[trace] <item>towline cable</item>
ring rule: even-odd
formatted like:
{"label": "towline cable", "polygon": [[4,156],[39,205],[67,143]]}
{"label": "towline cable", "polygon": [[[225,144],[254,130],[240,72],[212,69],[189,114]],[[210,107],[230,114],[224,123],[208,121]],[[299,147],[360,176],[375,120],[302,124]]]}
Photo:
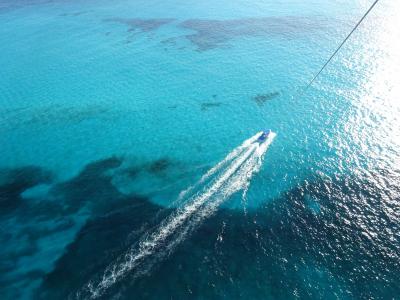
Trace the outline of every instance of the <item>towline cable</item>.
{"label": "towline cable", "polygon": [[299,95],[300,98],[308,89],[322,72],[328,65],[335,56],[350,37],[363,21],[366,17],[380,0],[375,0],[369,8],[362,17],[356,24],[350,32],[333,53],[318,72],[317,72],[308,84],[302,91]]}

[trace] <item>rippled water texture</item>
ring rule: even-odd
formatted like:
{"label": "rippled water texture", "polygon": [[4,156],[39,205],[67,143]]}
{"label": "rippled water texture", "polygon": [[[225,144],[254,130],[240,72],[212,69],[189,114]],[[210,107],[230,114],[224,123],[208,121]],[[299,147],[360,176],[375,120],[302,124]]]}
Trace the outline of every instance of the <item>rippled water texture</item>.
{"label": "rippled water texture", "polygon": [[[397,2],[381,0],[327,68],[304,95],[301,91],[363,14],[373,1],[199,1],[119,0],[115,1],[1,0],[0,5],[0,260],[0,291],[1,299],[330,299],[396,299],[400,293],[400,80],[400,30],[397,24],[400,8]],[[254,142],[258,131],[271,128],[277,135],[266,144]]]}

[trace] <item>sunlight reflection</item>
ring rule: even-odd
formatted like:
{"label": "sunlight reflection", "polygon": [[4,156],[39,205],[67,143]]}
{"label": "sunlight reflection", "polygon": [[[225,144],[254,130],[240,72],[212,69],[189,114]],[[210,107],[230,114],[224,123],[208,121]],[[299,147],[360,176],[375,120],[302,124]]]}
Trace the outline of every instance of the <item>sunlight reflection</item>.
{"label": "sunlight reflection", "polygon": [[[390,8],[382,6],[377,9],[362,29],[364,35],[362,48],[357,50],[360,54],[358,63],[363,66],[362,76],[359,74],[359,98],[353,102],[355,107],[348,124],[351,129],[351,139],[360,146],[362,156],[368,158],[368,167],[383,168],[395,165],[400,171],[400,161],[398,151],[400,144],[400,82],[398,74],[400,73],[400,28],[397,23],[400,10],[400,3],[392,1]],[[360,156],[354,159],[359,160]],[[358,167],[366,167],[361,165]]]}

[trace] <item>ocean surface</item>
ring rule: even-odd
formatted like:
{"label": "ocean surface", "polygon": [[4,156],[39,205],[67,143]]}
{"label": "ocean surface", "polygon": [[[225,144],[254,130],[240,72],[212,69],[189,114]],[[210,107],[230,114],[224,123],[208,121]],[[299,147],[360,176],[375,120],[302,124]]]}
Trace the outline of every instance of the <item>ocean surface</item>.
{"label": "ocean surface", "polygon": [[[0,0],[0,299],[398,299],[400,294],[400,79],[400,2],[393,0],[381,0],[324,71],[304,94],[304,88],[373,2],[369,0],[252,1],[134,0]],[[269,128],[274,132],[264,144],[255,143],[260,131]]]}

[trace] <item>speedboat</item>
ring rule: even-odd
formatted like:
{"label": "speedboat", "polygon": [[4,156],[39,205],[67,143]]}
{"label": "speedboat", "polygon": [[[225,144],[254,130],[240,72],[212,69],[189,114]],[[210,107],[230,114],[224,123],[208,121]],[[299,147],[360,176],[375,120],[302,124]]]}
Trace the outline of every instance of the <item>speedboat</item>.
{"label": "speedboat", "polygon": [[258,138],[257,138],[256,142],[260,143],[260,144],[265,142],[271,133],[272,131],[269,129],[263,131],[262,132]]}

